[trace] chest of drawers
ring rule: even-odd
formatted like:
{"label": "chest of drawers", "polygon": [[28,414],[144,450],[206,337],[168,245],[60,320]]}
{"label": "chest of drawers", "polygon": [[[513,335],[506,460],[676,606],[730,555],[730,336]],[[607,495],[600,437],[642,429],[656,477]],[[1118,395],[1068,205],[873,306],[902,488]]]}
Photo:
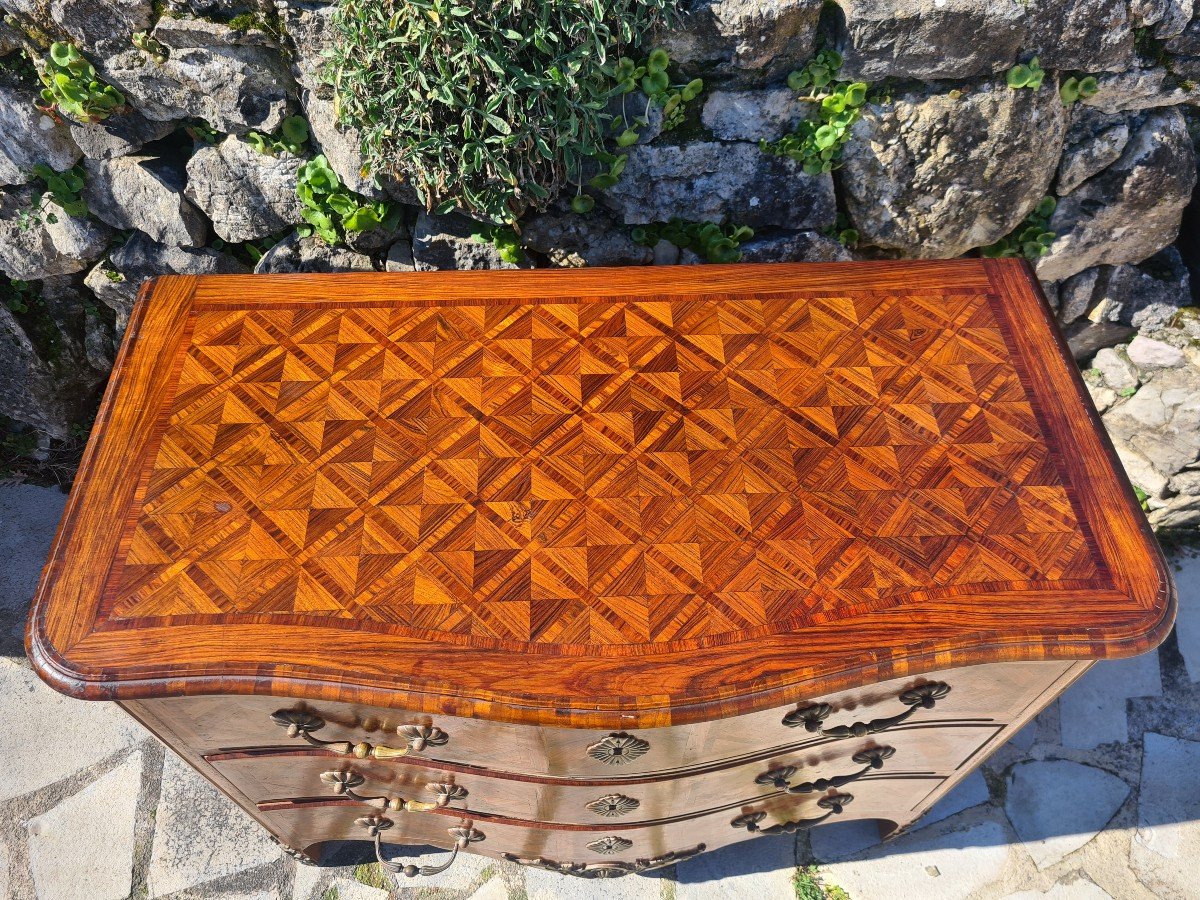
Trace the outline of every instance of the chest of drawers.
{"label": "chest of drawers", "polygon": [[[301,858],[316,859],[326,841],[367,840],[396,872],[428,875],[469,851],[581,877],[611,877],[651,870],[730,843],[850,819],[876,820],[884,836],[902,831],[1099,658],[1141,653],[1165,637],[1175,611],[1172,581],[1028,271],[1020,262],[980,261],[410,275],[162,278],[141,297],[30,616],[28,654],[45,680],[74,697],[117,701]],[[403,846],[446,847],[442,866],[405,864]]]}

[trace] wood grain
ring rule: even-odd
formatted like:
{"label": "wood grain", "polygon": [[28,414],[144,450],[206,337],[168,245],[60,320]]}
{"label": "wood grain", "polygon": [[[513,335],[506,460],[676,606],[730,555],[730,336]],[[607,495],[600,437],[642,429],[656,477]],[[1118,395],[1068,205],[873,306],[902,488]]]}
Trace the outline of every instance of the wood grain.
{"label": "wood grain", "polygon": [[1095,658],[1139,653],[1165,637],[1175,608],[1171,579],[1028,270],[1013,261],[951,262],[409,275],[163,278],[141,298],[31,615],[28,648],[43,678],[75,696],[139,698],[216,692],[262,693],[521,722],[593,727],[645,727],[711,719],[887,678],[988,661]]}

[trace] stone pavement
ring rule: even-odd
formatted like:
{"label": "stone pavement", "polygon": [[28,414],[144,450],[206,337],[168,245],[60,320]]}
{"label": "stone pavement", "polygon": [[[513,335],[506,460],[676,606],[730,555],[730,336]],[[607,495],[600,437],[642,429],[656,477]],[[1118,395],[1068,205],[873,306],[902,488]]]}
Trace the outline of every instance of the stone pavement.
{"label": "stone pavement", "polygon": [[339,867],[310,868],[283,855],[258,827],[125,715],[113,706],[69,700],[42,685],[23,659],[20,637],[25,609],[65,500],[55,489],[0,484],[0,707],[0,897],[45,900],[211,900],[383,900],[417,896],[437,900],[555,900],[578,897],[611,900],[821,899],[840,900],[1086,900],[1200,897],[1200,558],[1178,549],[1173,555],[1180,592],[1180,625],[1158,652],[1132,660],[1100,664],[935,808],[916,831],[879,846],[873,828],[851,822],[831,824],[799,837],[761,837],[645,877],[589,882],[467,855],[443,875],[400,886],[348,846]]}

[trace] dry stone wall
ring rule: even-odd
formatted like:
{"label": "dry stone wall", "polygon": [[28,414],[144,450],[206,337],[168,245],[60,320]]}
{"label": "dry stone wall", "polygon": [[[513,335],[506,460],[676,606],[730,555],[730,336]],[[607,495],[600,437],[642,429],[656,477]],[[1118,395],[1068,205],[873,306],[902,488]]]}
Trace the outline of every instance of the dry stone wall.
{"label": "dry stone wall", "polygon": [[[314,0],[0,0],[0,263],[7,299],[0,309],[0,413],[12,424],[61,440],[90,416],[141,281],[158,273],[274,272],[701,263],[691,250],[636,241],[636,227],[672,219],[753,227],[740,249],[747,262],[967,256],[1016,232],[1048,195],[1058,202],[1045,227],[1056,237],[1035,266],[1121,455],[1156,525],[1186,526],[1200,523],[1200,321],[1192,280],[1200,263],[1195,194],[1200,62],[1200,10],[1189,0],[688,0],[682,24],[652,38],[684,76],[705,79],[683,126],[663,133],[660,115],[643,132],[619,179],[584,216],[559,201],[519,223],[524,257],[471,236],[480,227],[462,216],[426,213],[401,177],[375,178],[363,170],[357,131],[337,123],[332,87],[321,78],[331,4]],[[872,86],[834,172],[807,174],[800,162],[763,152],[758,142],[779,140],[815,113],[786,80],[824,47],[836,48],[845,60],[838,77]],[[92,124],[49,117],[33,106],[39,87],[20,54],[44,52],[54,39],[73,42],[128,102],[120,112]],[[348,189],[405,207],[393,225],[359,233],[337,246],[298,233],[297,171],[321,153]],[[54,215],[33,172],[39,164],[59,172],[80,165],[88,216]],[[296,114],[307,118],[312,138],[294,151],[260,152],[259,140]],[[1005,73],[1036,54],[1046,75],[1039,88],[1010,88]],[[1098,91],[1069,104],[1059,96],[1064,81],[1094,75]]]}

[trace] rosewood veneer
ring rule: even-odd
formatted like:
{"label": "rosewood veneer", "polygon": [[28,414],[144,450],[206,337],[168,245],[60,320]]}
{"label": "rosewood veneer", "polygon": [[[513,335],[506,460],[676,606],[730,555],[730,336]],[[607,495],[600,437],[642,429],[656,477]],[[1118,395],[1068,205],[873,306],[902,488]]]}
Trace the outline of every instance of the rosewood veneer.
{"label": "rosewood veneer", "polygon": [[1176,601],[1169,573],[1028,267],[1014,260],[373,275],[161,277],[141,294],[31,612],[26,646],[41,677],[72,697],[117,701],[303,859],[331,840],[368,840],[395,871],[414,876],[444,869],[392,861],[397,845],[436,844],[583,877],[611,877],[652,869],[734,842],[845,819],[875,818],[888,836],[909,825],[1092,664],[1152,649],[1170,630]]}

